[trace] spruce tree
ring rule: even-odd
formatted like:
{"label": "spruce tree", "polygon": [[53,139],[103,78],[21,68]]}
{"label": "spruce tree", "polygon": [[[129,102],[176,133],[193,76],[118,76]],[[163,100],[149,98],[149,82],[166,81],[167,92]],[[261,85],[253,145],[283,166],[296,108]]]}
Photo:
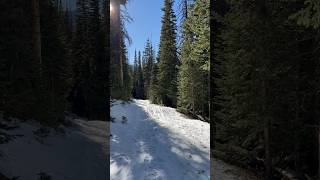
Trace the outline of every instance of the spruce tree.
{"label": "spruce tree", "polygon": [[185,20],[183,28],[183,38],[181,54],[181,65],[179,70],[178,97],[178,108],[182,111],[186,113],[191,113],[195,115],[199,115],[208,116],[208,107],[209,103],[208,99],[208,92],[209,86],[208,79],[209,69],[210,45],[208,39],[210,39],[209,18],[209,2],[204,0],[200,0],[195,2],[189,10],[189,16]]}
{"label": "spruce tree", "polygon": [[177,99],[177,82],[179,59],[178,61],[176,42],[176,17],[174,13],[172,8],[173,4],[173,0],[165,0],[164,4],[164,8],[162,10],[164,13],[162,20],[162,25],[160,39],[160,43],[159,48],[160,48],[158,65],[159,69],[158,75],[159,79],[159,93],[160,103],[164,105],[169,106],[175,107]]}
{"label": "spruce tree", "polygon": [[[122,66],[122,76],[123,81],[122,90],[122,99],[125,100],[129,100],[131,96],[132,82],[130,74],[130,68],[128,62],[127,51],[126,44],[124,38],[126,37],[122,36],[121,45],[121,49],[122,49],[121,53],[122,61],[121,60]],[[123,35],[125,30],[123,24],[122,27]]]}
{"label": "spruce tree", "polygon": [[64,113],[67,108],[67,102],[66,97],[70,89],[71,72],[70,55],[68,47],[66,31],[64,21],[64,14],[61,6],[61,2],[54,3],[50,1],[42,1],[41,6],[43,10],[41,16],[44,19],[51,19],[46,23],[42,23],[41,25],[43,29],[42,32],[43,35],[42,40],[42,58],[41,79],[40,83],[41,89],[39,93],[39,107],[36,114],[38,114],[40,119],[49,124],[55,124],[64,120]]}
{"label": "spruce tree", "polygon": [[36,105],[35,89],[37,85],[37,78],[39,74],[38,61],[36,63],[38,64],[31,63],[35,60],[32,56],[32,47],[30,42],[32,42],[31,35],[32,37],[32,9],[30,1],[11,1],[5,0],[0,2],[0,6],[4,7],[0,17],[1,24],[0,31],[0,57],[1,75],[0,86],[1,90],[0,95],[1,103],[0,107],[5,116],[10,116],[20,118],[34,118]]}
{"label": "spruce tree", "polygon": [[137,79],[138,77],[137,82],[137,98],[142,99],[144,99],[144,78],[142,64],[142,60],[141,53],[139,50],[138,55],[138,60]]}
{"label": "spruce tree", "polygon": [[148,99],[149,97],[149,93],[151,78],[152,69],[154,61],[154,53],[153,48],[149,39],[148,39],[146,43],[146,46],[143,52],[143,66],[144,84],[144,97]]}
{"label": "spruce tree", "polygon": [[138,59],[136,49],[135,51],[134,57],[133,72],[133,82],[132,80],[133,84],[132,93],[133,98],[137,98],[137,88],[138,84],[137,86],[138,82],[138,67],[139,67],[138,63]]}
{"label": "spruce tree", "polygon": [[159,63],[155,62],[152,69],[151,78],[149,94],[149,98],[152,103],[156,103],[156,104],[160,103],[159,96],[159,89],[158,72],[158,64]]}
{"label": "spruce tree", "polygon": [[294,170],[299,178],[303,179],[305,174],[314,175],[317,153],[315,143],[318,139],[312,135],[318,130],[309,127],[318,123],[316,116],[315,99],[316,80],[315,75],[318,69],[317,62],[314,58],[317,53],[316,39],[314,30],[298,27],[295,21],[290,20],[292,16],[301,10],[304,5],[301,1],[296,3],[287,2],[257,1],[251,3],[243,2],[229,2],[230,10],[224,15],[219,17],[223,22],[217,39],[218,41],[216,51],[217,66],[215,80],[220,97],[212,99],[221,106],[215,114],[217,124],[216,143],[216,150],[235,154],[232,160],[246,165],[254,165],[258,162],[262,163],[266,171],[264,177],[272,179],[274,175],[280,173],[278,169],[289,168]]}
{"label": "spruce tree", "polygon": [[[10,27],[13,31],[4,31],[0,32],[3,37],[11,38],[11,40],[1,43],[1,49],[6,51],[1,57],[8,68],[5,86],[5,90],[1,99],[3,103],[0,109],[8,116],[26,119],[34,119],[45,124],[55,126],[63,121],[64,117],[64,113],[67,109],[66,95],[69,91],[70,79],[69,49],[65,38],[66,36],[65,26],[62,13],[63,9],[57,1],[46,1],[32,1],[25,4],[17,1],[7,4],[8,10],[13,9],[18,10],[20,13],[15,13],[8,19],[11,25],[2,24],[6,27]],[[9,54],[14,52],[17,55]],[[16,28],[21,30],[15,30]]]}
{"label": "spruce tree", "polygon": [[73,51],[75,60],[74,63],[74,81],[70,100],[71,98],[73,112],[79,115],[92,119],[106,119],[105,108],[106,104],[104,98],[107,85],[106,86],[107,79],[105,74],[107,66],[105,52],[105,40],[104,29],[101,21],[100,6],[99,0],[77,0],[77,7],[76,30],[74,38],[74,51]]}
{"label": "spruce tree", "polygon": [[110,35],[111,39],[110,43],[111,47],[110,69],[113,69],[110,71],[111,89],[111,98],[118,99],[128,100],[130,98],[127,92],[130,91],[130,87],[128,79],[129,67],[127,64],[128,59],[126,53],[125,40],[127,39],[130,45],[130,38],[125,30],[124,21],[130,19],[130,17],[123,15],[120,7],[128,1],[120,1],[114,0],[116,1],[112,1],[113,7],[114,8],[110,15],[111,19],[110,28]]}

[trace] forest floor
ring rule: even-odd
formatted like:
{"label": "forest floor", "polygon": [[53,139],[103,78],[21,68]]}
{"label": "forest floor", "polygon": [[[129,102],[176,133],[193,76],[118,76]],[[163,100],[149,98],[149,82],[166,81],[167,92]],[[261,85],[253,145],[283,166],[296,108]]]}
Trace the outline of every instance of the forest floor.
{"label": "forest floor", "polygon": [[[113,101],[111,109],[111,115],[114,119],[111,124],[110,151],[110,166],[111,180],[195,180],[205,180],[210,179],[210,124],[196,119],[191,119],[171,108],[152,104],[147,100],[134,100],[130,102]],[[227,164],[219,160],[213,159],[213,180],[250,180],[241,169],[235,167]]]}
{"label": "forest floor", "polygon": [[0,144],[0,172],[4,175],[11,178],[16,177],[20,177],[16,180],[35,180],[40,179],[39,173],[43,173],[42,177],[46,177],[50,176],[52,180],[104,180],[108,176],[107,149],[107,141],[108,137],[107,130],[107,123],[102,121],[89,121],[78,119],[71,119],[72,127],[67,127],[61,126],[57,129],[45,128],[36,122],[32,121],[22,122],[19,120],[14,120],[10,122],[3,121],[7,126],[14,127],[9,130],[0,129],[0,139],[7,137],[12,137],[8,142]]}
{"label": "forest floor", "polygon": [[211,162],[213,163],[213,171],[212,169],[213,180],[259,180],[261,179],[257,177],[252,173],[248,171],[232,165],[226,163],[220,160],[213,158]]}

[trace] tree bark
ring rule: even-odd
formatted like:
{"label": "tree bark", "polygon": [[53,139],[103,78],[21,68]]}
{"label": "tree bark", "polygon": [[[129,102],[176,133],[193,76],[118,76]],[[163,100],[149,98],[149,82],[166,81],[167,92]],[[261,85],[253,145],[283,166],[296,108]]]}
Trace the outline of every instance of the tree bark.
{"label": "tree bark", "polygon": [[41,36],[40,17],[40,7],[39,0],[31,0],[32,2],[32,53],[34,62],[38,65],[40,77],[41,77],[42,73],[42,64],[41,45]]}
{"label": "tree bark", "polygon": [[[213,104],[214,98],[215,95],[213,90],[214,88],[214,82],[213,71],[214,71],[213,67],[213,63],[216,57],[215,54],[215,50],[214,45],[211,46],[210,57],[210,62],[209,81],[209,87],[210,85],[209,92],[209,119],[211,124],[210,129],[211,133],[210,134],[212,135],[210,141],[211,150],[215,149],[215,137],[216,129],[214,115],[214,108]],[[210,23],[211,27],[218,28],[219,28],[218,24],[216,20],[212,18],[216,12],[217,14],[218,12],[218,11],[217,7],[212,4],[217,4],[217,0],[213,0],[210,2],[212,2],[210,6]],[[217,40],[218,39],[217,36],[218,29],[214,30],[216,31],[210,31],[210,38],[213,38],[213,41],[210,41],[215,43]],[[212,150],[210,154],[212,159],[213,156],[211,155],[213,155]],[[215,32],[216,34],[213,33]]]}
{"label": "tree bark", "polygon": [[[124,54],[123,49],[124,47],[121,45],[125,43],[121,41],[123,41],[121,35],[122,37],[122,32],[120,35],[120,41],[121,43],[119,51],[120,59],[120,79],[121,87],[124,88],[123,85],[124,87],[124,73],[123,69],[124,65],[124,59],[123,55],[124,57],[123,52]],[[120,33],[122,30],[123,29],[120,29]]]}
{"label": "tree bark", "polygon": [[[301,104],[300,99],[300,92],[299,94],[300,88],[300,69],[299,69],[301,65],[300,66],[299,61],[300,60],[296,59],[295,82],[295,116],[293,124],[293,129],[298,129],[300,125],[300,113],[301,109],[300,104]],[[295,171],[300,172],[300,154],[299,150],[300,146],[300,143],[298,139],[299,135],[296,130],[296,132],[294,132],[294,157]]]}
{"label": "tree bark", "polygon": [[120,4],[119,0],[112,0],[111,3],[112,9],[110,17],[114,30],[115,34],[114,39],[110,42],[112,42],[111,47],[115,48],[113,49],[115,53],[114,54],[114,59],[116,62],[116,64],[119,64],[119,71],[120,83],[122,87],[123,85],[123,68],[121,50],[121,33],[122,29],[121,28],[120,9]]}
{"label": "tree bark", "polygon": [[263,126],[264,136],[265,159],[265,179],[267,180],[271,180],[272,178],[272,170],[271,147],[270,130],[271,124],[271,120],[268,116],[268,103],[266,98],[268,97],[267,90],[267,80],[266,76],[269,72],[268,71],[268,66],[267,62],[268,58],[269,48],[266,43],[267,39],[265,36],[265,31],[268,31],[268,14],[266,4],[266,0],[258,0],[257,3],[257,12],[256,12],[262,23],[258,30],[259,32],[259,36],[261,36],[261,40],[258,45],[260,49],[261,53],[260,56],[261,66],[260,77],[262,82],[261,89],[262,93],[261,94],[262,101],[261,102],[261,110],[260,114],[263,120],[264,128]]}
{"label": "tree bark", "polygon": [[266,158],[265,163],[266,170],[265,174],[266,180],[271,180],[272,169],[270,168],[272,167],[271,163],[271,159],[270,142],[270,120],[266,120],[267,122],[265,124],[264,130],[265,146],[265,154]]}
{"label": "tree bark", "polygon": [[[317,135],[318,153],[318,179],[320,179],[320,122],[318,119],[318,123],[317,126],[318,126],[316,131]],[[320,114],[318,109],[319,105],[319,95],[320,91],[318,90],[316,90],[315,95],[315,103],[314,107],[315,111],[315,118],[318,118]]]}

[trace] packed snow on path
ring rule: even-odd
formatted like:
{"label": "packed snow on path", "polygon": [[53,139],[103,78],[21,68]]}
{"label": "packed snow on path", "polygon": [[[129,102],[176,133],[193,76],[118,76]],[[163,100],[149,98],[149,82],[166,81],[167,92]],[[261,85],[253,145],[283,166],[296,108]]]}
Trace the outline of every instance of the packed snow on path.
{"label": "packed snow on path", "polygon": [[51,129],[47,137],[39,136],[34,132],[42,126],[35,122],[21,122],[19,121],[10,124],[17,125],[20,127],[10,130],[4,132],[11,135],[20,135],[6,143],[0,145],[0,172],[9,178],[18,177],[23,180],[35,180],[39,178],[37,174],[42,172],[50,176],[54,180],[104,180],[108,179],[107,146],[107,123],[102,121],[88,121],[77,119],[70,120],[75,125],[69,128],[61,127],[66,133],[59,132]]}
{"label": "packed snow on path", "polygon": [[172,108],[151,104],[146,100],[133,100],[133,102],[125,103],[118,101],[112,102],[111,115],[114,119],[115,123],[111,123],[110,152],[110,172],[111,180],[206,180],[210,179],[210,127],[209,123],[193,119],[189,119]]}
{"label": "packed snow on path", "polygon": [[[175,109],[152,104],[146,100],[134,100],[131,102],[126,102],[116,101],[112,103],[111,114],[115,121],[111,123],[110,152],[110,172],[111,180],[205,180],[210,179],[210,124],[199,120],[190,119],[179,113]],[[250,175],[244,170],[228,164],[216,159],[212,159],[212,180],[258,180]]]}

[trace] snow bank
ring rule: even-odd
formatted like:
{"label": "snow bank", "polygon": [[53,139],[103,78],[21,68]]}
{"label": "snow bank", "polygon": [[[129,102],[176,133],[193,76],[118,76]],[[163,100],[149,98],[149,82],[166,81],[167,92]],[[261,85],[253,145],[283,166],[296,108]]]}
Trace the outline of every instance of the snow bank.
{"label": "snow bank", "polygon": [[6,132],[9,134],[14,135],[18,134],[23,136],[15,139],[6,144],[0,144],[0,151],[2,155],[0,158],[0,171],[5,175],[9,177],[21,177],[18,179],[29,180],[35,180],[39,177],[38,173],[43,172],[52,177],[53,180],[101,180],[106,179],[108,173],[107,160],[107,129],[106,122],[98,121],[86,121],[78,119],[72,121],[76,126],[72,128],[64,128],[65,133],[59,133],[51,129],[50,134],[46,137],[37,136],[34,132],[42,126],[34,122],[22,123],[18,121],[19,128],[12,130]]}

